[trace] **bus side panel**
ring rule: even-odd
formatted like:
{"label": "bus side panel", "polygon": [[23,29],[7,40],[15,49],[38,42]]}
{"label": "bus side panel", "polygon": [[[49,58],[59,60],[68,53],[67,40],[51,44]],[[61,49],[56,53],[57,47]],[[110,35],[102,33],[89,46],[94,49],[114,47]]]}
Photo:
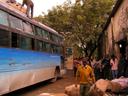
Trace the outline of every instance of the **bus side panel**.
{"label": "bus side panel", "polygon": [[54,73],[55,69],[56,66],[60,65],[60,56],[58,55],[49,54],[40,52],[28,51],[18,49],[4,48],[0,48],[0,82],[1,86],[0,87],[0,94],[2,94],[10,92],[15,90],[18,89],[34,84],[42,81],[47,80],[54,77]]}
{"label": "bus side panel", "polygon": [[45,68],[33,70],[28,70],[18,71],[8,72],[0,74],[0,85],[1,83],[0,90],[0,95],[11,92],[12,91],[22,88],[24,88],[24,87],[32,85],[36,83],[50,79],[54,77],[54,73],[53,75],[55,69],[54,67],[52,68]]}

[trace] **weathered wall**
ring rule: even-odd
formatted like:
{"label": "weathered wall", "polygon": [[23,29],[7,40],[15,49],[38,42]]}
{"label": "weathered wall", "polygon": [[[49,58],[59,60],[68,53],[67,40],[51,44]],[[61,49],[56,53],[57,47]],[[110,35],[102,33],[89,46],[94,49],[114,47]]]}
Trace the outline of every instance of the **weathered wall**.
{"label": "weathered wall", "polygon": [[[108,37],[107,35],[106,48],[106,53],[110,53],[112,50],[112,38],[113,38],[115,42],[114,45],[115,52],[118,57],[119,57],[119,47],[117,43],[117,42],[125,37],[128,32],[127,29],[128,31],[128,0],[123,0],[123,2],[119,8],[118,9],[115,15],[113,15],[115,16],[111,18],[111,21],[107,29],[107,33]],[[113,31],[113,35],[112,37],[112,33]]]}
{"label": "weathered wall", "polygon": [[107,35],[109,36],[107,36],[106,49],[107,52],[105,53],[109,54],[112,48],[112,30],[111,25],[112,27],[111,23],[110,23],[107,30]]}

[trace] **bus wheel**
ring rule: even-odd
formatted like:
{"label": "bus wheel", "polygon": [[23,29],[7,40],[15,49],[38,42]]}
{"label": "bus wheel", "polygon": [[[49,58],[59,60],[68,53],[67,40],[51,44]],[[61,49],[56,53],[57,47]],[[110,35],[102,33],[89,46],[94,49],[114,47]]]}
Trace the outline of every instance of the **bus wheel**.
{"label": "bus wheel", "polygon": [[60,75],[60,71],[59,70],[55,70],[54,77],[51,81],[52,82],[58,81],[57,80]]}

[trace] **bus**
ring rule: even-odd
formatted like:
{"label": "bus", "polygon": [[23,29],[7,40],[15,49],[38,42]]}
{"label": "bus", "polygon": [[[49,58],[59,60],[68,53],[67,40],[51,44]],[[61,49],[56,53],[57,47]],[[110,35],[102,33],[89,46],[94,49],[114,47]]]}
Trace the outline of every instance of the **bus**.
{"label": "bus", "polygon": [[53,29],[47,26],[25,16],[25,14],[21,12],[12,6],[1,0],[0,1],[0,95],[8,93],[37,83],[47,80],[52,79],[55,81],[57,77],[61,76],[65,73],[64,64],[62,64],[63,60],[63,36]]}

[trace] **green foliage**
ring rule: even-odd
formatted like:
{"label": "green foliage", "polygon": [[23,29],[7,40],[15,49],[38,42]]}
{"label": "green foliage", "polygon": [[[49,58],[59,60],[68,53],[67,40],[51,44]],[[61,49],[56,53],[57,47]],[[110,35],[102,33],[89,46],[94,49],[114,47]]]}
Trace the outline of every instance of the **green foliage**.
{"label": "green foliage", "polygon": [[76,0],[76,4],[72,4],[68,2],[66,2],[62,5],[54,7],[52,10],[49,10],[48,14],[41,17],[42,16],[37,17],[36,19],[47,25],[48,25],[53,28],[59,32],[63,32],[64,33],[65,41],[65,45],[69,47],[78,46],[80,51],[78,52],[84,52],[86,56],[87,55],[90,54],[92,50],[95,46],[97,42],[97,39],[107,18],[109,13],[111,12],[114,1],[112,0]]}

